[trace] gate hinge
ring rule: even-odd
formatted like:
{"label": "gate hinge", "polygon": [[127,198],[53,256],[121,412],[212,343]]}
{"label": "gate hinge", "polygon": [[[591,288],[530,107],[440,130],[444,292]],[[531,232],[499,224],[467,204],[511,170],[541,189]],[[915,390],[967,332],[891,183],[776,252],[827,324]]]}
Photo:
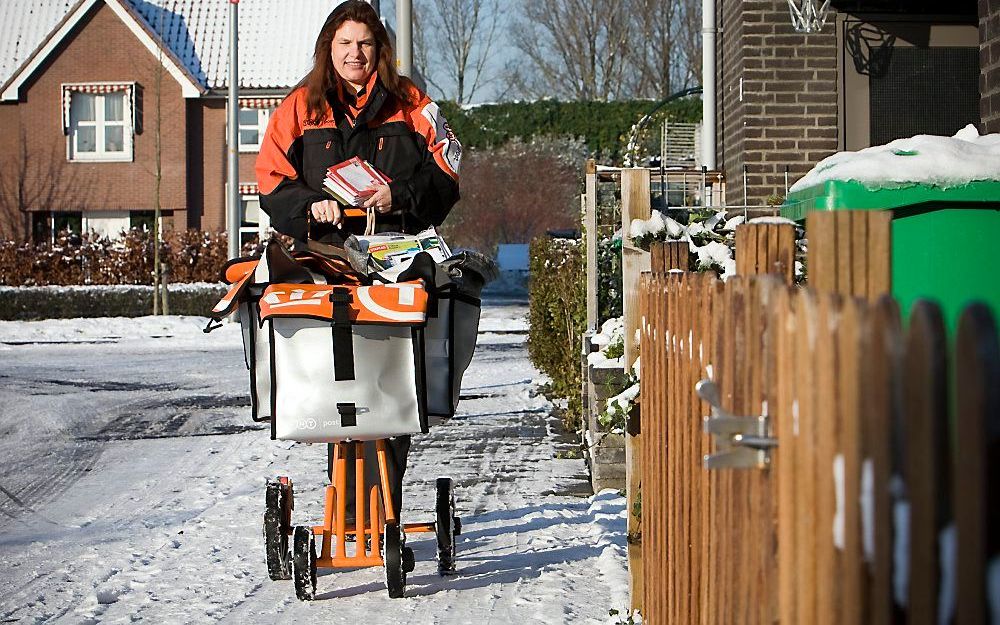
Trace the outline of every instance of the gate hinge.
{"label": "gate hinge", "polygon": [[769,436],[769,415],[751,416],[736,416],[729,413],[721,407],[721,399],[718,387],[712,380],[704,379],[696,384],[696,392],[700,398],[711,405],[711,414],[703,418],[703,431],[712,435],[716,445],[716,453],[704,455],[703,461],[705,469],[736,468],[767,468],[770,460],[770,450],[778,446],[778,440]]}

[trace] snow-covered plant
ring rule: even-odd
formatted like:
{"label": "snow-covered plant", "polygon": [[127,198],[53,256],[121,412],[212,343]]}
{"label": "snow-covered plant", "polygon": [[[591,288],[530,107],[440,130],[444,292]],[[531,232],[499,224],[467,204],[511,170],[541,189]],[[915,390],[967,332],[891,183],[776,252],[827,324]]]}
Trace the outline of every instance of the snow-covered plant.
{"label": "snow-covered plant", "polygon": [[[687,241],[691,255],[690,271],[716,271],[723,280],[735,274],[735,232],[738,226],[747,221],[743,215],[737,215],[727,218],[725,210],[716,211],[709,208],[689,213],[687,224],[683,224],[655,210],[648,220],[634,219],[630,225],[629,233],[632,240],[641,249],[648,250],[653,242],[672,241]],[[779,217],[757,217],[746,223],[795,223],[787,219]],[[805,232],[796,225],[797,239],[801,239]],[[801,263],[796,263],[796,275],[801,268]]]}
{"label": "snow-covered plant", "polygon": [[725,211],[693,211],[689,216],[687,224],[682,224],[658,211],[654,211],[648,220],[634,219],[630,225],[630,235],[634,243],[642,249],[648,250],[653,242],[674,241],[684,241],[688,243],[692,256],[692,265],[687,269],[695,271],[715,270],[724,280],[735,272],[734,247],[736,226],[743,222],[743,216],[736,216],[727,220]]}
{"label": "snow-covered plant", "polygon": [[626,428],[628,416],[637,404],[640,390],[640,380],[636,374],[630,373],[625,379],[624,388],[620,393],[606,400],[606,407],[597,417],[597,421],[606,431],[619,433],[623,433]]}
{"label": "snow-covered plant", "polygon": [[606,622],[606,625],[640,625],[643,623],[640,610],[630,610],[624,607],[623,612],[613,608],[609,610],[609,618]]}
{"label": "snow-covered plant", "polygon": [[602,325],[601,330],[590,338],[591,344],[598,347],[598,351],[588,354],[587,358],[588,364],[597,367],[623,367],[622,359],[624,355],[624,324],[623,317],[616,317],[607,320]]}

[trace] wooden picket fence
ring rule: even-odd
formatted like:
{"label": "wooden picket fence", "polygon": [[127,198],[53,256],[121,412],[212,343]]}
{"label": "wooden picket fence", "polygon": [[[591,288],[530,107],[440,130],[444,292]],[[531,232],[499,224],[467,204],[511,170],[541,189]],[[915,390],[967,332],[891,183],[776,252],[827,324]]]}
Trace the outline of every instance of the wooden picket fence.
{"label": "wooden picket fence", "polygon": [[[987,582],[989,567],[1000,577],[1000,350],[995,323],[986,307],[974,305],[965,310],[951,348],[937,306],[921,302],[904,321],[891,297],[873,292],[874,278],[846,280],[845,292],[791,287],[790,227],[743,226],[737,232],[737,276],[723,283],[712,274],[667,272],[681,250],[653,249],[651,271],[643,273],[638,287],[642,375],[641,406],[641,579],[639,600],[645,623],[656,625],[765,623],[804,624],[931,623],[982,624],[991,622]],[[844,231],[879,232],[880,220],[866,227],[859,218]],[[826,260],[817,269],[823,276],[833,275],[838,262]],[[829,247],[818,242],[809,255],[828,254]],[[843,236],[829,239],[849,251]],[[864,265],[841,262],[858,273]]]}

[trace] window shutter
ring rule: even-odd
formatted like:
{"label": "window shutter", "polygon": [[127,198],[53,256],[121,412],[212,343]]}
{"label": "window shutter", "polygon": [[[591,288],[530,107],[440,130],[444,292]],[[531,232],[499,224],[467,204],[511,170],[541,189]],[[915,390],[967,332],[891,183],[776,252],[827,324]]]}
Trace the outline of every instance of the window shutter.
{"label": "window shutter", "polygon": [[134,131],[137,136],[143,133],[143,88],[139,83],[135,83],[133,90],[133,119]]}

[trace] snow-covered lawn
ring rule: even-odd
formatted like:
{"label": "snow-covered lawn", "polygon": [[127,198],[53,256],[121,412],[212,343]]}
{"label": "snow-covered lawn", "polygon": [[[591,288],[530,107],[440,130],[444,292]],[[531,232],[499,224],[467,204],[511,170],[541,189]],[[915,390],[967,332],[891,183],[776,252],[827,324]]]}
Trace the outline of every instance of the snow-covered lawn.
{"label": "snow-covered lawn", "polygon": [[459,416],[415,440],[406,477],[404,520],[432,520],[434,479],[441,474],[455,478],[463,532],[458,541],[458,575],[446,578],[437,576],[433,535],[410,535],[417,561],[403,600],[388,600],[379,569],[321,572],[316,602],[297,602],[291,583],[267,580],[260,531],[264,479],[279,474],[291,475],[296,487],[295,522],[319,521],[326,447],[268,440],[267,430],[250,420],[238,326],[230,325],[208,336],[199,331],[204,320],[188,317],[0,322],[0,621],[79,623],[323,622],[328,623],[607,623],[609,609],[626,605],[624,500],[611,491],[589,498],[572,495],[585,487],[583,461],[554,457],[565,445],[556,439],[548,401],[532,394],[538,374],[526,359],[524,304],[497,302],[485,309],[477,355],[466,376]]}

